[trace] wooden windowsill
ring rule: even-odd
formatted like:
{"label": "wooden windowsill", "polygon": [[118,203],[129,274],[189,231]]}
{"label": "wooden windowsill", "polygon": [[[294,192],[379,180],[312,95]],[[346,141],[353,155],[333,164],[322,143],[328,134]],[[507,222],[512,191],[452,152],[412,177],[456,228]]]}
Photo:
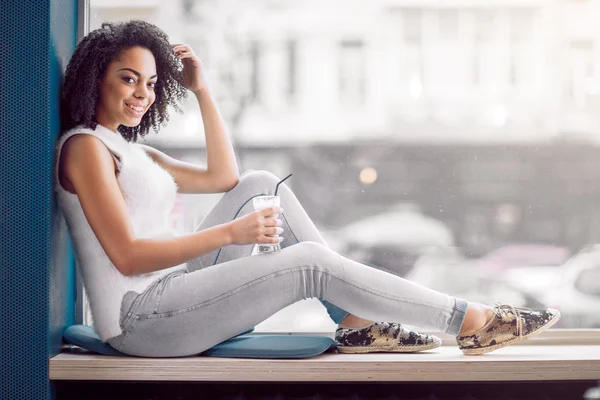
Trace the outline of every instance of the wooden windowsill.
{"label": "wooden windowsill", "polygon": [[596,380],[600,379],[600,345],[544,345],[526,346],[520,345],[507,347],[482,356],[464,356],[456,346],[443,346],[437,349],[415,354],[395,354],[387,353],[356,355],[330,353],[307,359],[296,360],[232,359],[211,357],[163,358],[113,357],[85,354],[62,353],[49,360],[49,379],[54,380],[155,381],[186,381],[209,382],[223,381],[250,382],[442,382]]}

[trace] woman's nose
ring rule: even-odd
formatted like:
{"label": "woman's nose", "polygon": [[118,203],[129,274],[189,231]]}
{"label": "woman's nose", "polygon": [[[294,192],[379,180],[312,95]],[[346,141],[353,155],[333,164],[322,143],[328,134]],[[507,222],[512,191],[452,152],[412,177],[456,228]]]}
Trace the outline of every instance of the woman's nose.
{"label": "woman's nose", "polygon": [[147,87],[143,85],[139,86],[138,86],[134,93],[135,97],[143,99],[143,98],[147,98],[149,94],[149,91]]}

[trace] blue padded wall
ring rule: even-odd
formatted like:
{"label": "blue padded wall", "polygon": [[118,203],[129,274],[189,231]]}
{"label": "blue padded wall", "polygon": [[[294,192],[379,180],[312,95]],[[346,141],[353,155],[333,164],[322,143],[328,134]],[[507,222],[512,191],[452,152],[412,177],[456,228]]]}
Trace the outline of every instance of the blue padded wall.
{"label": "blue padded wall", "polygon": [[60,334],[73,315],[73,271],[68,239],[57,222],[52,175],[55,142],[59,127],[58,99],[61,76],[76,42],[77,0],[2,0],[0,18],[0,252],[0,356],[0,396],[1,400],[16,399],[48,399],[53,396],[48,377],[48,358],[60,349]]}

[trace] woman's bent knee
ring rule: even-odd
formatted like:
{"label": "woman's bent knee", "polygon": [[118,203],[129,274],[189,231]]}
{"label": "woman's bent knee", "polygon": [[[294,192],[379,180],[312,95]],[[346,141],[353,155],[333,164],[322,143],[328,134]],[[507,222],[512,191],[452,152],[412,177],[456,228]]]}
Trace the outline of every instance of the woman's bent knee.
{"label": "woman's bent knee", "polygon": [[257,188],[269,193],[273,193],[275,189],[276,185],[280,180],[277,176],[270,172],[265,170],[257,170],[248,173],[242,176],[237,186],[247,186]]}
{"label": "woman's bent knee", "polygon": [[295,258],[296,256],[298,263],[306,265],[327,266],[336,266],[340,264],[340,259],[338,254],[324,245],[316,242],[308,241],[304,241],[290,247],[296,252]]}

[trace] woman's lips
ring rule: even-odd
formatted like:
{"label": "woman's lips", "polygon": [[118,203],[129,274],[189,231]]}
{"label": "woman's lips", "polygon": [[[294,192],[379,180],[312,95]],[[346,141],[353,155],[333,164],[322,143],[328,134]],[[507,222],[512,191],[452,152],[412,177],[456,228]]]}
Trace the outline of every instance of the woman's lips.
{"label": "woman's lips", "polygon": [[139,117],[143,116],[144,112],[143,111],[139,112],[132,109],[125,103],[125,106],[128,111],[134,116],[139,118]]}

